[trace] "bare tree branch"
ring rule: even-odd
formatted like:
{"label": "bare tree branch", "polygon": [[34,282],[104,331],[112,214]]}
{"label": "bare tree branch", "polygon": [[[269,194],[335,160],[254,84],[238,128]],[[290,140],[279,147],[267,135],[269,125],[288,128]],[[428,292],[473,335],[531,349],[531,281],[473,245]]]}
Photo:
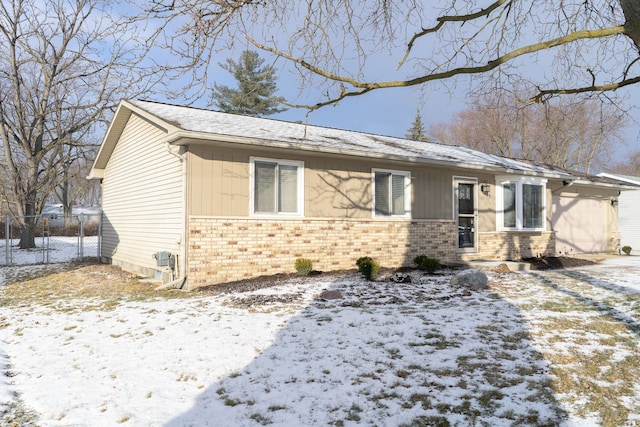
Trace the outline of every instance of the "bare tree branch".
{"label": "bare tree branch", "polygon": [[337,75],[326,71],[305,61],[271,47],[260,44],[250,37],[245,35],[247,40],[258,48],[272,53],[297,64],[317,75],[336,82],[345,83],[360,90],[351,91],[342,86],[339,95],[318,104],[303,106],[309,109],[314,110],[324,106],[335,104],[347,97],[361,95],[377,89],[413,86],[423,84],[430,81],[448,79],[458,75],[486,73],[520,56],[548,49],[583,39],[597,38],[624,33],[624,26],[618,26],[597,30],[587,30],[579,31],[554,39],[521,47],[494,59],[483,65],[471,67],[463,67],[451,69],[443,72],[429,74],[407,80],[376,82],[362,82],[346,76]]}
{"label": "bare tree branch", "polygon": [[471,21],[482,17],[486,17],[499,7],[508,1],[506,0],[498,0],[487,7],[480,10],[474,13],[463,15],[452,15],[442,16],[437,18],[438,24],[430,28],[425,29],[413,35],[408,44],[404,55],[398,64],[397,69],[401,68],[406,61],[410,54],[416,41],[416,40],[429,34],[438,32],[447,22],[458,22],[456,23]]}
{"label": "bare tree branch", "polygon": [[640,83],[640,76],[632,78],[621,80],[623,81],[608,84],[598,85],[593,85],[579,88],[557,89],[539,89],[538,93],[530,99],[533,102],[540,103],[550,98],[551,96],[556,95],[579,94],[595,92],[602,92],[613,91],[634,84]]}

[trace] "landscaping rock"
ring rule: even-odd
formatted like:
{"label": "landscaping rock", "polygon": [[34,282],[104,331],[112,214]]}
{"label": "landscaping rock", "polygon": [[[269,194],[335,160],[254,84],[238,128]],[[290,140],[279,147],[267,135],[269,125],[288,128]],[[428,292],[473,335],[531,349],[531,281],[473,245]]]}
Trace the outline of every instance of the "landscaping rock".
{"label": "landscaping rock", "polygon": [[508,265],[504,263],[500,263],[494,270],[494,272],[499,273],[509,273],[510,271],[510,269]]}
{"label": "landscaping rock", "polygon": [[468,269],[470,270],[465,270],[455,275],[451,280],[451,284],[457,286],[465,286],[471,289],[477,290],[482,289],[488,289],[488,280],[487,275],[483,272],[479,270],[473,269]]}
{"label": "landscaping rock", "polygon": [[329,300],[342,299],[342,294],[337,290],[325,290],[320,293],[319,297],[320,299]]}
{"label": "landscaping rock", "polygon": [[411,278],[408,274],[399,272],[395,272],[391,277],[391,280],[396,283],[411,283]]}

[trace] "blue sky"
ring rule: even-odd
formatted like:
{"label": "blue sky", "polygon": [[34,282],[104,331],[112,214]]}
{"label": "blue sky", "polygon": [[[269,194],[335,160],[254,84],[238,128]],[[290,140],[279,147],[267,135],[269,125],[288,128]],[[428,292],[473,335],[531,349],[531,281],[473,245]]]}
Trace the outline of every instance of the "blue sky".
{"label": "blue sky", "polygon": [[[411,126],[416,114],[416,109],[419,109],[426,128],[435,123],[449,121],[457,112],[466,108],[467,97],[463,88],[451,91],[442,84],[437,82],[426,88],[415,87],[383,89],[360,96],[343,100],[336,106],[327,106],[310,113],[308,120],[310,124],[379,134],[403,137]],[[628,89],[628,100],[625,104],[630,113],[629,127],[625,132],[626,146],[619,148],[614,156],[615,160],[622,160],[630,153],[640,150],[640,87]],[[284,73],[278,80],[279,94],[291,100],[298,95],[297,81],[291,82]],[[209,71],[217,83],[234,87],[237,83],[228,72],[219,67],[215,64]],[[288,121],[305,121],[307,113],[305,109],[290,109],[284,112],[269,117]],[[222,55],[217,62],[223,62],[227,57]],[[316,102],[313,97],[305,102]],[[297,103],[305,100],[298,99]]]}
{"label": "blue sky", "polygon": [[[455,113],[466,108],[466,83],[462,78],[452,90],[450,82],[432,82],[428,87],[416,87],[383,89],[360,96],[347,98],[335,106],[327,106],[312,112],[307,116],[307,111],[303,109],[290,109],[271,118],[289,121],[307,121],[311,124],[393,136],[404,136],[411,126],[416,114],[416,109],[419,109],[426,128],[436,123],[450,120]],[[627,101],[624,106],[630,113],[629,127],[625,131],[626,146],[620,148],[615,154],[615,160],[621,160],[631,152],[640,151],[640,85],[624,91]],[[278,86],[280,95],[295,103],[313,104],[319,101],[317,93],[313,88],[305,90],[301,96],[299,83],[294,73],[289,71],[289,65],[283,60],[277,60],[274,65],[278,70]],[[209,88],[215,83],[235,87],[236,83],[231,74],[217,65],[229,58],[237,59],[243,49],[256,49],[246,41],[236,40],[233,50],[219,49],[208,68]],[[369,78],[377,78],[387,79],[391,76],[400,57],[386,56],[376,57],[372,62],[373,66],[368,69]],[[552,70],[535,60],[525,59],[523,70],[531,72],[547,73]],[[269,64],[273,57],[261,51],[261,57],[266,59],[265,64]],[[192,105],[205,108],[207,100],[201,99]],[[153,98],[159,101],[182,103],[182,100]],[[285,37],[284,33],[275,37]]]}

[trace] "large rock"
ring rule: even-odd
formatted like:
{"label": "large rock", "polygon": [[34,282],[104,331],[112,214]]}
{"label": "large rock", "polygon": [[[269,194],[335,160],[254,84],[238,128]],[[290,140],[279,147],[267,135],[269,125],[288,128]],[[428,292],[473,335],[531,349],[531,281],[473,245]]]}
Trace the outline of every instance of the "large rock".
{"label": "large rock", "polygon": [[342,299],[342,295],[340,291],[336,290],[324,290],[320,293],[319,297],[320,299],[327,300]]}
{"label": "large rock", "polygon": [[475,269],[468,269],[470,270],[465,270],[455,275],[451,280],[451,285],[456,285],[465,286],[471,289],[488,289],[488,284],[487,286],[488,280],[487,275],[483,272],[479,270]]}

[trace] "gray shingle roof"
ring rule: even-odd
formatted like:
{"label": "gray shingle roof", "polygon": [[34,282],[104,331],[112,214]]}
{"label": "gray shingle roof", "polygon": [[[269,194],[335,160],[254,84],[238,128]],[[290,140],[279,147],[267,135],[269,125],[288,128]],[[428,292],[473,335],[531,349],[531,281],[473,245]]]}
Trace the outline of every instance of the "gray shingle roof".
{"label": "gray shingle roof", "polygon": [[404,158],[427,163],[432,162],[444,162],[457,165],[515,172],[550,175],[558,177],[571,177],[568,173],[551,169],[543,166],[480,152],[469,148],[452,146],[431,142],[420,142],[399,138],[269,119],[250,117],[195,108],[138,100],[132,100],[131,104],[185,131],[212,135],[221,135],[246,139],[255,145],[288,144],[293,148],[305,150],[335,152],[374,157]]}

